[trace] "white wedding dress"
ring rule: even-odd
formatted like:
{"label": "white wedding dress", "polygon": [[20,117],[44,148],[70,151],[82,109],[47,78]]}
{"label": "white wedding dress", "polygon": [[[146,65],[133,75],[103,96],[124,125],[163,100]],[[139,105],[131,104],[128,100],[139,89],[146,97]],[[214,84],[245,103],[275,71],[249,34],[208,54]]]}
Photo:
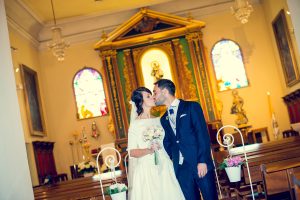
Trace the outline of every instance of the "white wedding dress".
{"label": "white wedding dress", "polygon": [[[159,140],[160,144],[162,148],[158,152],[158,165],[155,165],[154,158],[154,154],[149,154],[145,156],[138,158],[134,158],[130,157],[129,166],[129,200],[183,200],[185,199],[175,175],[174,171],[173,164],[168,155],[163,147],[163,140]],[[161,126],[160,122],[160,118],[151,118],[145,119],[134,120],[130,125],[128,136],[128,152],[130,149],[149,148],[149,142],[144,142],[143,135],[146,129],[152,127],[157,126]],[[164,131],[163,134],[164,137]]]}

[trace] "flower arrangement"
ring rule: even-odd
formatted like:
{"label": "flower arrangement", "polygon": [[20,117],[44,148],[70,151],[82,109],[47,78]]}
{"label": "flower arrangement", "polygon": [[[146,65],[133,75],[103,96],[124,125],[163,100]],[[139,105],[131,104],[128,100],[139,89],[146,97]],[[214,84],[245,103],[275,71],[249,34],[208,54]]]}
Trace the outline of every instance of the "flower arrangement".
{"label": "flower arrangement", "polygon": [[85,161],[78,164],[78,172],[82,174],[87,173],[95,173],[96,171],[96,164],[92,161]]}
{"label": "flower arrangement", "polygon": [[[149,146],[156,144],[158,144],[158,140],[162,140],[163,133],[164,131],[162,127],[160,126],[153,126],[146,129],[143,134],[144,138],[145,143],[146,142],[148,141],[150,143]],[[158,153],[156,150],[154,153],[154,160],[156,166],[158,163]]]}
{"label": "flower arrangement", "polygon": [[230,156],[228,157],[220,164],[219,169],[224,169],[228,167],[237,167],[243,164],[244,162],[244,160],[239,156]]}
{"label": "flower arrangement", "polygon": [[114,184],[113,184],[106,188],[106,192],[105,193],[109,195],[111,195],[119,193],[126,191],[127,191],[127,186],[125,184],[121,183],[116,183]]}
{"label": "flower arrangement", "polygon": [[226,172],[230,182],[239,182],[241,179],[241,166],[244,162],[244,160],[239,156],[229,156],[220,164],[219,169],[225,169]]}

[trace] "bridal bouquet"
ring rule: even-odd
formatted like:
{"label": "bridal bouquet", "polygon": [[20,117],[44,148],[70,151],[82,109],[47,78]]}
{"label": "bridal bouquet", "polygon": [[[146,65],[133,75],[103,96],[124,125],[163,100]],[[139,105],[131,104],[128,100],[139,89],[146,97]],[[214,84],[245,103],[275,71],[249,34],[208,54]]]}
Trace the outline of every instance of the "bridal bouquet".
{"label": "bridal bouquet", "polygon": [[[149,145],[154,145],[159,143],[158,140],[162,140],[163,134],[164,131],[162,127],[157,125],[157,126],[150,127],[145,130],[143,134],[144,138],[145,143],[146,142],[148,141],[151,144]],[[155,165],[158,165],[158,154],[157,149],[154,153],[154,159]]]}

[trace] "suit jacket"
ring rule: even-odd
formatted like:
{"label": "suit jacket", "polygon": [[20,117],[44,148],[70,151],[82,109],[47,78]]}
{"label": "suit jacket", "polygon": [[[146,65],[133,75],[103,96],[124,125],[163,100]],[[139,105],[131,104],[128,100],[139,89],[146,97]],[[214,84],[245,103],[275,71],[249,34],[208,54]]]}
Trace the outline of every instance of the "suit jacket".
{"label": "suit jacket", "polygon": [[197,163],[206,163],[209,170],[214,168],[213,165],[211,155],[210,141],[206,123],[201,106],[196,102],[180,100],[179,106],[177,111],[176,122],[176,136],[174,133],[169,121],[168,113],[166,112],[161,118],[161,123],[165,131],[165,137],[163,143],[165,149],[170,157],[173,161],[174,168],[176,173],[178,168],[179,162],[179,151],[181,152],[184,158],[184,162],[186,162],[192,166],[193,170],[197,171]]}

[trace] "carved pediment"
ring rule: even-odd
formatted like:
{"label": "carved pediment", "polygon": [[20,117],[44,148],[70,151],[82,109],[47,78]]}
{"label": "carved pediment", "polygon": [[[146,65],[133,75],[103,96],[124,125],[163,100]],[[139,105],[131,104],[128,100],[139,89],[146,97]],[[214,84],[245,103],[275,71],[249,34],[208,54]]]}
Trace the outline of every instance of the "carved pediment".
{"label": "carved pediment", "polygon": [[184,26],[180,25],[162,21],[158,18],[154,18],[146,16],[144,16],[141,21],[140,21],[130,29],[122,35],[115,40],[119,40],[126,39],[128,38],[141,36],[146,34],[155,33],[168,30],[175,29]]}
{"label": "carved pediment", "polygon": [[189,32],[194,32],[198,31],[205,26],[205,23],[200,21],[182,17],[171,15],[150,10],[143,8],[137,13],[111,33],[104,37],[95,45],[95,49],[106,49],[122,47],[127,46],[134,44],[157,40],[162,38],[166,38],[166,36],[171,36],[169,37],[184,35]]}

